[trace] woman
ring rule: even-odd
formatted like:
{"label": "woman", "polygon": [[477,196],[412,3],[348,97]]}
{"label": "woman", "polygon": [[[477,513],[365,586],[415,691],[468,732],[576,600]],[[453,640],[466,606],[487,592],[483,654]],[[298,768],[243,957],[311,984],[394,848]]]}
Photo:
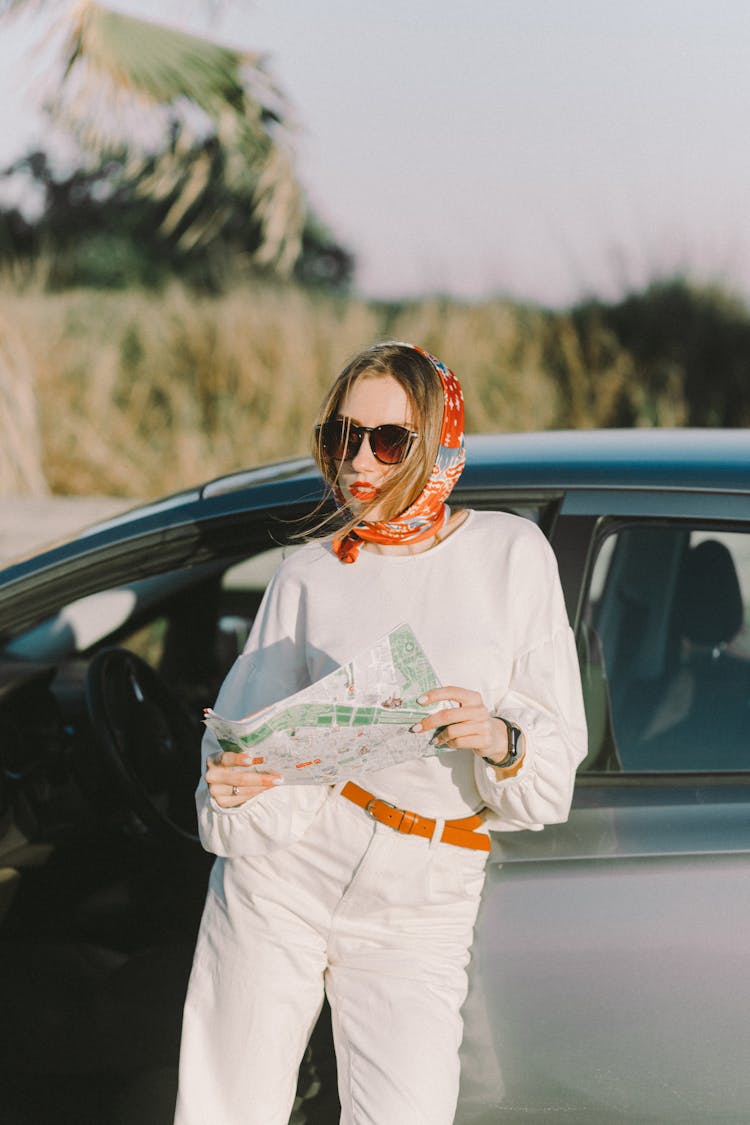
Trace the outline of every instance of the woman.
{"label": "woman", "polygon": [[216,855],[185,1010],[176,1125],[286,1125],[293,1101],[298,1065],[326,993],[331,1005],[343,1122],[352,1125],[446,1125],[455,1117],[466,968],[489,845],[488,830],[536,829],[567,818],[576,764],[584,757],[586,741],[576,658],[551,548],[532,522],[502,512],[450,511],[445,502],[463,467],[463,400],[457,379],[440,361],[409,344],[389,343],[367,349],[348,364],[327,396],[315,434],[315,453],[322,472],[333,488],[344,522],[335,539],[311,541],[284,561],[271,582],[244,652],[225,681],[215,709],[231,718],[244,716],[319,679],[404,621],[411,625],[444,687],[426,693],[423,731],[437,731],[443,752],[370,773],[367,785],[297,786],[243,769],[207,735],[204,741],[206,770],[197,795],[203,845]]}

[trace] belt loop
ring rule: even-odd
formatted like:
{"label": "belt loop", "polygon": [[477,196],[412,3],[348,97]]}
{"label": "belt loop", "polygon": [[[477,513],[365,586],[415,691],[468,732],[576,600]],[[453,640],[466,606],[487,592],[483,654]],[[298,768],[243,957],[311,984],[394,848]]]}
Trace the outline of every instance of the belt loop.
{"label": "belt loop", "polygon": [[435,820],[435,825],[430,842],[430,848],[434,847],[442,841],[442,837],[446,819],[437,817]]}

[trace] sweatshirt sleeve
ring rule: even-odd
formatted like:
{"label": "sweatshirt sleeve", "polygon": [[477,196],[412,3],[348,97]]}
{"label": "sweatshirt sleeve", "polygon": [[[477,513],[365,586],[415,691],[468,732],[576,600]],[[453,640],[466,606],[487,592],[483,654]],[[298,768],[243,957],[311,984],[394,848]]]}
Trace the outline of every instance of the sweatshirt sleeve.
{"label": "sweatshirt sleeve", "polygon": [[[267,589],[243,653],[231,668],[220,690],[214,709],[227,718],[240,719],[307,686],[309,679],[305,657],[304,639],[301,635],[301,606],[303,594],[297,582],[285,579],[283,563]],[[201,778],[196,792],[199,832],[202,844],[207,851],[223,856],[255,855],[288,844],[301,836],[322,799],[319,786],[276,787],[235,808],[224,809],[211,798],[205,778],[207,759],[221,751],[215,736],[208,729],[203,736]]]}
{"label": "sweatshirt sleeve", "polygon": [[491,830],[541,829],[545,824],[564,822],[568,817],[577,767],[587,753],[587,735],[578,662],[573,634],[568,622],[554,553],[540,532],[516,561],[518,617],[514,625],[515,656],[508,688],[492,705],[492,712],[510,720],[523,730],[525,741],[525,758],[517,775],[499,781],[494,769],[477,756],[474,765],[477,788],[488,809],[486,823]]}

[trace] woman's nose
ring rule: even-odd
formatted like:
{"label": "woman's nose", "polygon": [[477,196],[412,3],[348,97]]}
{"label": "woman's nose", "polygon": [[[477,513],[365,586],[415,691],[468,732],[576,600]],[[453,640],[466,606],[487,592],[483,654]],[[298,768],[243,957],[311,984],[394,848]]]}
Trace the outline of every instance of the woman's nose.
{"label": "woman's nose", "polygon": [[370,434],[364,433],[362,439],[360,446],[356,454],[351,461],[352,466],[356,471],[365,470],[371,470],[375,467],[379,467],[379,463],[373,454],[370,442]]}

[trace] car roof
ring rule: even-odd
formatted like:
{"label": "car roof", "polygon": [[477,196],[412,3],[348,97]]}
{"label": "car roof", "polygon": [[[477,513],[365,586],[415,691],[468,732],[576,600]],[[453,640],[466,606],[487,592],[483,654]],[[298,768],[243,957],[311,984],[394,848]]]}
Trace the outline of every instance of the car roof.
{"label": "car roof", "polygon": [[476,484],[486,480],[496,486],[534,485],[562,488],[616,487],[635,488],[680,487],[746,491],[750,488],[750,430],[746,429],[636,429],[555,431],[473,437],[467,444],[469,465]]}
{"label": "car roof", "polygon": [[[634,428],[626,429],[551,431],[466,436],[467,464],[458,488],[543,487],[551,489],[601,487],[649,488],[665,486],[750,491],[750,429],[693,429]],[[220,477],[204,486],[201,492],[203,499],[274,481],[317,477],[312,459],[301,459]]]}
{"label": "car roof", "polygon": [[[457,487],[457,499],[516,490],[560,494],[566,490],[599,488],[628,489],[682,489],[750,493],[750,429],[645,429],[552,431],[467,436],[467,465]],[[45,565],[104,543],[206,518],[287,505],[303,505],[318,502],[324,492],[312,457],[296,457],[277,463],[228,474],[204,484],[134,508],[85,529],[69,541],[3,570],[3,581],[16,579],[40,564]]]}

